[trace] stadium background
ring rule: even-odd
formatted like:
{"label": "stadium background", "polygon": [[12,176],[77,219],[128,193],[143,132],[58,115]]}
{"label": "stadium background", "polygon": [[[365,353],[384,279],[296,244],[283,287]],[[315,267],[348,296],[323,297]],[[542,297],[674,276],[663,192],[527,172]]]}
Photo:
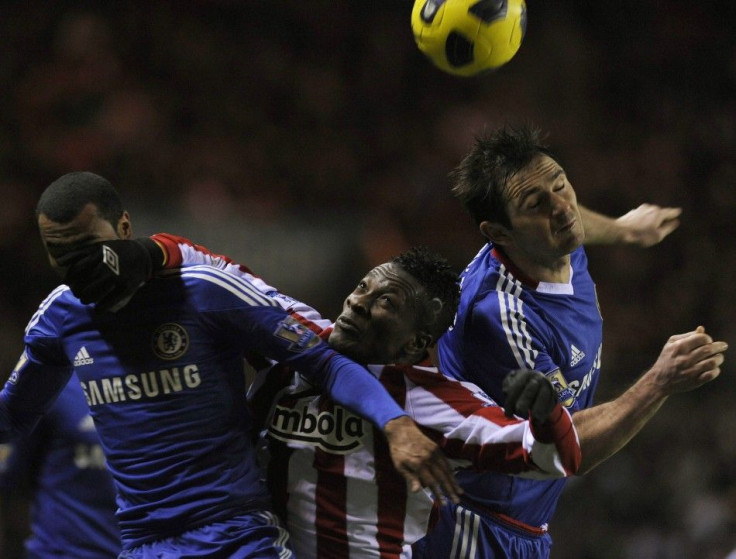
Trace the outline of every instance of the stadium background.
{"label": "stadium background", "polygon": [[[735,340],[734,312],[736,173],[736,4],[725,1],[702,2],[641,0],[600,3],[530,1],[527,35],[518,56],[497,72],[474,79],[451,78],[434,69],[415,48],[409,28],[410,1],[130,1],[89,6],[65,1],[0,1],[0,259],[0,362],[7,375],[19,356],[24,325],[56,280],[45,261],[33,215],[35,200],[48,183],[69,170],[91,170],[110,178],[127,200],[137,235],[168,231],[184,235],[244,262],[280,288],[335,317],[344,294],[367,268],[413,244],[426,244],[445,254],[459,269],[478,250],[482,239],[448,191],[447,175],[479,130],[509,122],[531,122],[548,131],[583,204],[617,216],[643,202],[683,206],[682,226],[654,249],[590,248],[589,253],[605,322],[603,373],[598,402],[619,394],[655,359],[668,336],[703,324],[717,339]],[[694,393],[673,397],[637,438],[611,461],[570,484],[551,527],[555,559],[724,558],[736,545],[736,420],[733,355],[719,380]]]}

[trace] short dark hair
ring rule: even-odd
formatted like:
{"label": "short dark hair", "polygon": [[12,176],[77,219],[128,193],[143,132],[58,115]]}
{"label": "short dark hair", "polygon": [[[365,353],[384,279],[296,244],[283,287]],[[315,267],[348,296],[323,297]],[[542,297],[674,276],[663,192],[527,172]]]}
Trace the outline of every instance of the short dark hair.
{"label": "short dark hair", "polygon": [[[427,300],[422,306],[424,313],[417,318],[421,327],[426,328],[435,342],[450,326],[454,318],[458,305],[460,293],[458,275],[445,258],[433,252],[427,247],[417,246],[410,249],[391,260],[392,264],[396,265],[414,277],[426,292]],[[429,303],[436,298],[440,304],[439,308],[432,309]]]}
{"label": "short dark hair", "polygon": [[511,227],[510,219],[506,210],[505,187],[509,179],[525,167],[537,156],[541,154],[556,159],[542,142],[540,130],[526,125],[516,128],[507,126],[486,134],[476,137],[474,144],[458,166],[450,174],[452,185],[451,192],[457,197],[478,225],[485,220]]}
{"label": "short dark hair", "polygon": [[50,184],[43,192],[36,207],[36,219],[42,214],[51,220],[60,223],[68,223],[78,216],[87,204],[91,203],[95,205],[101,218],[111,223],[115,229],[124,212],[124,208],[119,194],[108,180],[91,172],[72,172],[62,176]]}

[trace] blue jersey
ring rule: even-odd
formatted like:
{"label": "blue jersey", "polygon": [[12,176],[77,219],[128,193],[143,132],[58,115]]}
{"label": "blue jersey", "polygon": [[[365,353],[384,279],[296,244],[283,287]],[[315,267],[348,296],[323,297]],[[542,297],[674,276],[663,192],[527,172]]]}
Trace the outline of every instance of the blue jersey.
{"label": "blue jersey", "polygon": [[0,433],[4,438],[30,428],[49,407],[74,371],[78,375],[118,491],[118,518],[125,550],[251,511],[268,510],[270,503],[254,457],[250,416],[246,412],[246,391],[243,359],[252,351],[274,360],[292,363],[346,406],[380,426],[404,413],[368,371],[330,349],[314,332],[248,281],[207,266],[195,266],[166,272],[144,285],[124,308],[116,313],[96,313],[92,305],[82,305],[65,285],[56,289],[42,304],[27,326],[24,352],[0,396]]}
{"label": "blue jersey", "polygon": [[30,438],[3,445],[0,454],[0,490],[4,494],[16,491],[19,486],[28,483],[32,492],[30,535],[25,544],[28,556],[33,558],[70,557],[81,559],[114,559],[121,550],[120,535],[115,515],[115,492],[112,479],[106,467],[104,456],[95,428],[77,378],[73,377],[63,390],[54,405],[40,423]]}
{"label": "blue jersey", "polygon": [[[503,404],[502,380],[509,371],[516,368],[533,368],[546,374],[554,384],[560,400],[571,412],[591,406],[599,376],[602,341],[602,322],[594,284],[587,270],[587,258],[581,246],[571,254],[571,278],[568,284],[534,283],[527,280],[498,252],[487,244],[461,274],[461,301],[454,324],[438,343],[439,366],[446,375],[475,383],[499,403]],[[534,527],[544,526],[549,522],[566,480],[532,481],[504,475],[463,471],[457,476],[467,496],[486,508]]]}

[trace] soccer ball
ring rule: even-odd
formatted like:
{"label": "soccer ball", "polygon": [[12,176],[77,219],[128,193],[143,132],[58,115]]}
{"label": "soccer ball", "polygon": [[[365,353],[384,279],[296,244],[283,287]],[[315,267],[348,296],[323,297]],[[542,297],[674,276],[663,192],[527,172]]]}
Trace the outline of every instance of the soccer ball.
{"label": "soccer ball", "polygon": [[526,30],[526,5],[524,0],[415,0],[411,16],[412,32],[419,48],[439,69],[454,75],[467,77],[498,68],[508,62],[518,52]]}

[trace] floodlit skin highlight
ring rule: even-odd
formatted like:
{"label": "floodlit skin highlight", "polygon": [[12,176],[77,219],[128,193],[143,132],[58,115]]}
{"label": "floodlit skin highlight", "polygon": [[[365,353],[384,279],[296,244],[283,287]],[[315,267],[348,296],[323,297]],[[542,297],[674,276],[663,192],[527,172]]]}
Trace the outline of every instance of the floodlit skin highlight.
{"label": "floodlit skin highlight", "polygon": [[570,254],[584,242],[584,230],[575,192],[564,171],[555,160],[546,155],[539,155],[526,167],[508,179],[506,187],[506,207],[511,224],[510,229],[498,223],[485,221],[480,224],[481,232],[495,244],[503,249],[512,261],[529,275],[539,281],[558,282],[569,281]]}
{"label": "floodlit skin highlight", "polygon": [[371,270],[358,284],[352,293],[345,299],[342,312],[335,322],[334,329],[329,338],[330,346],[358,362],[366,364],[413,362],[422,355],[432,340],[431,335],[421,330],[418,324],[418,317],[424,306],[430,303],[424,290],[412,276],[395,264],[385,263]]}

